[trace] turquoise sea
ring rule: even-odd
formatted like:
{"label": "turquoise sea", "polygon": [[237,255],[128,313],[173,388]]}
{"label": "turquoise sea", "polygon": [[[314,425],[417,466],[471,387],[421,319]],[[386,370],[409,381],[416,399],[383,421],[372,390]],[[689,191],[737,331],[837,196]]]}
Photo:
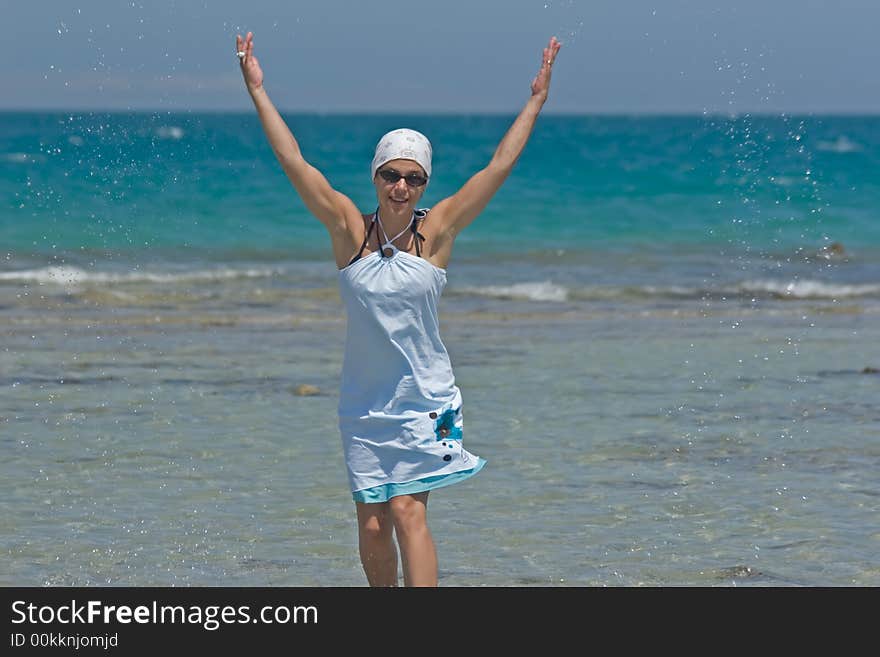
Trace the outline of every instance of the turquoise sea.
{"label": "turquoise sea", "polygon": [[[877,586],[880,574],[880,116],[544,116],[506,185],[456,243],[441,309],[443,333],[464,398],[465,444],[489,463],[477,478],[431,494],[429,520],[438,548],[441,586]],[[276,163],[254,115],[211,113],[5,113],[0,121],[0,585],[255,586],[363,586],[352,503],[347,488],[335,413],[345,324],[328,236],[303,206]],[[376,205],[368,167],[377,138],[392,127],[415,127],[434,144],[434,176],[423,199],[428,207],[455,190],[489,159],[513,116],[288,115],[306,157],[367,213]]]}

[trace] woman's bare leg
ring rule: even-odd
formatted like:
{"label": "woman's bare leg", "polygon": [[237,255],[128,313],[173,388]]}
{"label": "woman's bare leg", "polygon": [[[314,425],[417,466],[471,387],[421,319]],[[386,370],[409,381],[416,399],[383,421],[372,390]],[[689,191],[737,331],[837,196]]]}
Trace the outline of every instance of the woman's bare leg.
{"label": "woman's bare leg", "polygon": [[359,537],[359,549],[361,561],[370,586],[375,587],[390,587],[397,586],[398,576],[397,548],[393,540],[394,525],[390,517],[390,503],[364,503],[356,502]]}
{"label": "woman's bare leg", "polygon": [[400,548],[405,586],[438,586],[438,567],[435,546],[427,524],[427,504],[428,492],[411,495],[404,495],[392,498],[389,503],[391,516]]}

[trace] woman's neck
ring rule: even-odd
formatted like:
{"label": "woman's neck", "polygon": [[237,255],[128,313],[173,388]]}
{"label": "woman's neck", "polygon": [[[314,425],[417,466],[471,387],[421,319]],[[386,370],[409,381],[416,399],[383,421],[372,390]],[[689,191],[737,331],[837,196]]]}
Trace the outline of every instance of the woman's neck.
{"label": "woman's neck", "polygon": [[411,224],[413,216],[413,209],[408,207],[398,210],[382,207],[381,204],[377,211],[381,225],[389,239],[403,231]]}

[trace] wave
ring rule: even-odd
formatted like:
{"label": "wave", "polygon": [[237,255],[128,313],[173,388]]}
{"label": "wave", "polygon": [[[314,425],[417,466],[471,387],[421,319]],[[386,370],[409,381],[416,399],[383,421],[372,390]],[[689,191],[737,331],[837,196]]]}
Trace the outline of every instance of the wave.
{"label": "wave", "polygon": [[[833,300],[867,298],[880,298],[880,282],[841,284],[808,279],[785,280],[769,279],[749,279],[741,282],[714,286],[677,284],[661,285],[594,285],[562,284],[547,280],[493,285],[449,287],[447,294],[451,296],[486,298],[544,303],[623,301],[629,300],[634,302],[670,300],[688,301],[773,299],[778,300]],[[310,294],[315,295],[314,272],[296,274],[287,268],[271,267],[223,267],[182,271],[138,270],[119,272],[91,271],[75,266],[61,265],[14,271],[0,271],[0,285],[30,283],[71,288],[92,285],[156,284],[171,287],[176,284],[209,283],[245,279],[293,277],[290,283],[293,288],[300,287],[302,274],[308,278]],[[317,287],[331,296],[336,294],[336,286]]]}
{"label": "wave", "polygon": [[770,280],[754,280],[745,282],[736,287],[735,292],[749,294],[767,294],[779,298],[814,299],[832,299],[862,297],[880,294],[880,284],[832,284],[809,280],[800,280],[787,282]]}
{"label": "wave", "polygon": [[45,158],[42,154],[36,153],[38,154],[23,152],[5,152],[0,154],[0,160],[16,164],[45,162]]}
{"label": "wave", "polygon": [[549,281],[521,283],[508,285],[466,286],[451,289],[450,294],[517,300],[545,302],[633,300],[667,299],[690,300],[710,300],[767,298],[782,300],[828,299],[832,300],[880,296],[880,283],[870,284],[834,284],[811,280],[800,280],[784,281],[765,279],[754,279],[727,286],[711,287],[677,285],[579,286],[570,288]]}
{"label": "wave", "polygon": [[172,125],[173,126],[161,126],[155,129],[155,135],[161,139],[181,140],[186,132],[181,127]]}
{"label": "wave", "polygon": [[845,136],[841,136],[833,141],[819,141],[817,144],[817,150],[838,153],[848,153],[862,150],[862,145],[852,141]]}
{"label": "wave", "polygon": [[270,268],[250,268],[246,269],[224,268],[209,270],[199,270],[179,272],[159,272],[137,271],[113,273],[88,271],[74,266],[51,266],[42,268],[25,270],[0,272],[0,282],[52,284],[61,285],[79,285],[93,283],[109,284],[118,283],[155,283],[172,284],[178,282],[206,282],[245,278],[267,278],[283,273],[280,269]]}
{"label": "wave", "polygon": [[507,285],[468,287],[456,288],[455,293],[506,299],[513,299],[535,301],[548,301],[563,302],[568,300],[569,292],[566,287],[547,281],[541,282],[530,282]]}
{"label": "wave", "polygon": [[669,286],[665,287],[649,286],[627,288],[628,292],[635,295],[662,298],[697,299],[744,299],[767,298],[783,300],[816,299],[832,300],[876,296],[880,295],[880,284],[833,284],[810,280],[800,280],[784,281],[765,279],[756,279],[742,282],[738,284],[711,288],[679,286]]}

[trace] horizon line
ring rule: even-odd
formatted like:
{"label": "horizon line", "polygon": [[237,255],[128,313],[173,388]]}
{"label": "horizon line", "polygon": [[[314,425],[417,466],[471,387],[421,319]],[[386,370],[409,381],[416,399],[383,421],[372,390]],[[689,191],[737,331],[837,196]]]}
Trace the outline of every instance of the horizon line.
{"label": "horizon line", "polygon": [[[542,110],[542,116],[574,117],[651,117],[688,118],[711,117],[735,118],[747,116],[764,117],[836,117],[863,118],[880,117],[880,110],[749,110],[737,111],[703,110],[554,110]],[[231,108],[222,109],[212,108],[152,108],[146,107],[132,108],[54,107],[10,108],[0,107],[0,113],[39,113],[48,114],[59,113],[142,114],[220,114],[257,115],[253,109]],[[504,111],[500,110],[351,110],[333,109],[329,110],[278,108],[280,114],[322,116],[438,116],[465,116],[508,117],[517,115],[519,110]]]}

